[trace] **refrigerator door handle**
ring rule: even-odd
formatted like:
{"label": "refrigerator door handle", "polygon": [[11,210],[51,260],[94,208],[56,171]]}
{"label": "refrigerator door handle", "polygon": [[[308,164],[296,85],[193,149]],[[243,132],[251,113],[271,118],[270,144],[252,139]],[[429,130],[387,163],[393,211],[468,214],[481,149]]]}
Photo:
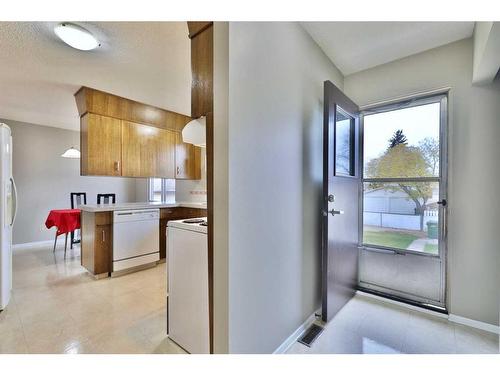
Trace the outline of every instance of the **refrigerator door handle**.
{"label": "refrigerator door handle", "polygon": [[17,215],[17,204],[18,206],[17,197],[17,188],[14,180],[11,176],[10,181],[11,179],[13,197],[12,202],[13,205],[12,210],[12,214],[11,225],[12,227],[14,223]]}

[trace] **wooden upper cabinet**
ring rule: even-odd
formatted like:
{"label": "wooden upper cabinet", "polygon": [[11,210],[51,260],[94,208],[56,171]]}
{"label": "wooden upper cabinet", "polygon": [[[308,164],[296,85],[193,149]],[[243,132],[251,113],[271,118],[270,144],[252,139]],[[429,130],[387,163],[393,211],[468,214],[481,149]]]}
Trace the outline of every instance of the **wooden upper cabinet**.
{"label": "wooden upper cabinet", "polygon": [[156,167],[157,176],[167,178],[175,178],[175,155],[176,135],[178,133],[166,130],[160,130],[160,134],[157,140]]}
{"label": "wooden upper cabinet", "polygon": [[122,121],[122,175],[130,177],[152,177],[175,178],[174,171],[175,149],[175,132],[170,131],[128,121]]}
{"label": "wooden upper cabinet", "polygon": [[180,131],[192,119],[187,116],[134,101],[87,87],[83,87],[75,94],[75,98],[81,121],[81,175],[121,176],[126,177],[150,177],[192,179],[201,179],[201,153],[199,148],[192,145],[182,143]]}
{"label": "wooden upper cabinet", "polygon": [[121,169],[122,165],[121,160],[121,122],[117,119],[91,113],[87,113],[81,119],[81,175],[121,176]]}
{"label": "wooden upper cabinet", "polygon": [[201,149],[193,145],[182,142],[182,137],[181,133],[176,133],[175,158],[175,167],[176,165],[175,176],[176,179],[192,179],[194,180],[201,179]]}

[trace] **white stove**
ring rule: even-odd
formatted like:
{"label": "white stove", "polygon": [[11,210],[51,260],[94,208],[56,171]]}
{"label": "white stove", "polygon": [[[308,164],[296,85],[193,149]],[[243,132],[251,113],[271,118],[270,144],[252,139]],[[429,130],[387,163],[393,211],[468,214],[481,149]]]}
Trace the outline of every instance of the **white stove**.
{"label": "white stove", "polygon": [[168,303],[168,336],[188,352],[199,354],[209,353],[209,318],[208,295],[208,247],[206,218],[169,221],[167,225],[167,273],[168,279],[167,283]]}
{"label": "white stove", "polygon": [[202,217],[200,218],[188,219],[169,221],[168,223],[168,227],[181,229],[198,232],[207,234],[207,217]]}

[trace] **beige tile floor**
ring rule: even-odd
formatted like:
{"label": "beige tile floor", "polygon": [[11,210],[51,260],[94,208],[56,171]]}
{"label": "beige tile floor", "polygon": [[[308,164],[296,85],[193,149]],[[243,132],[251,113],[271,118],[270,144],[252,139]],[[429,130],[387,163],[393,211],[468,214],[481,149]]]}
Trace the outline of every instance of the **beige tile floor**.
{"label": "beige tile floor", "polygon": [[65,261],[62,249],[58,249],[54,255],[50,246],[30,249],[15,249],[13,257],[13,294],[10,304],[0,315],[0,353],[121,353],[125,354],[164,353],[185,353],[182,349],[166,337],[166,268],[164,263],[153,268],[114,278],[95,280],[80,266],[80,252],[78,247],[69,252]]}
{"label": "beige tile floor", "polygon": [[367,297],[357,295],[329,322],[321,336],[309,348],[297,342],[288,349],[288,354],[312,354],[316,353],[331,354],[339,353],[348,354],[399,354],[403,353],[426,354],[495,354],[499,353],[498,335],[493,334],[450,322],[446,320],[384,302],[377,301]]}

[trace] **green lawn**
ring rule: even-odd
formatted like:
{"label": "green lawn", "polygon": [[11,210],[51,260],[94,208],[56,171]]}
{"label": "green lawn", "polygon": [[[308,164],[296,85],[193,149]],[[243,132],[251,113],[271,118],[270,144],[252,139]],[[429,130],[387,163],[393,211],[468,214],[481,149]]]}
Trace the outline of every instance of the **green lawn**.
{"label": "green lawn", "polygon": [[[374,231],[364,230],[364,243],[368,244],[381,246],[393,248],[406,249],[412,242],[418,238],[417,236],[411,234],[400,232],[378,231]],[[427,252],[427,246],[426,249]]]}
{"label": "green lawn", "polygon": [[438,246],[437,244],[433,244],[427,243],[426,245],[425,243],[424,251],[428,253],[434,254],[438,254]]}

